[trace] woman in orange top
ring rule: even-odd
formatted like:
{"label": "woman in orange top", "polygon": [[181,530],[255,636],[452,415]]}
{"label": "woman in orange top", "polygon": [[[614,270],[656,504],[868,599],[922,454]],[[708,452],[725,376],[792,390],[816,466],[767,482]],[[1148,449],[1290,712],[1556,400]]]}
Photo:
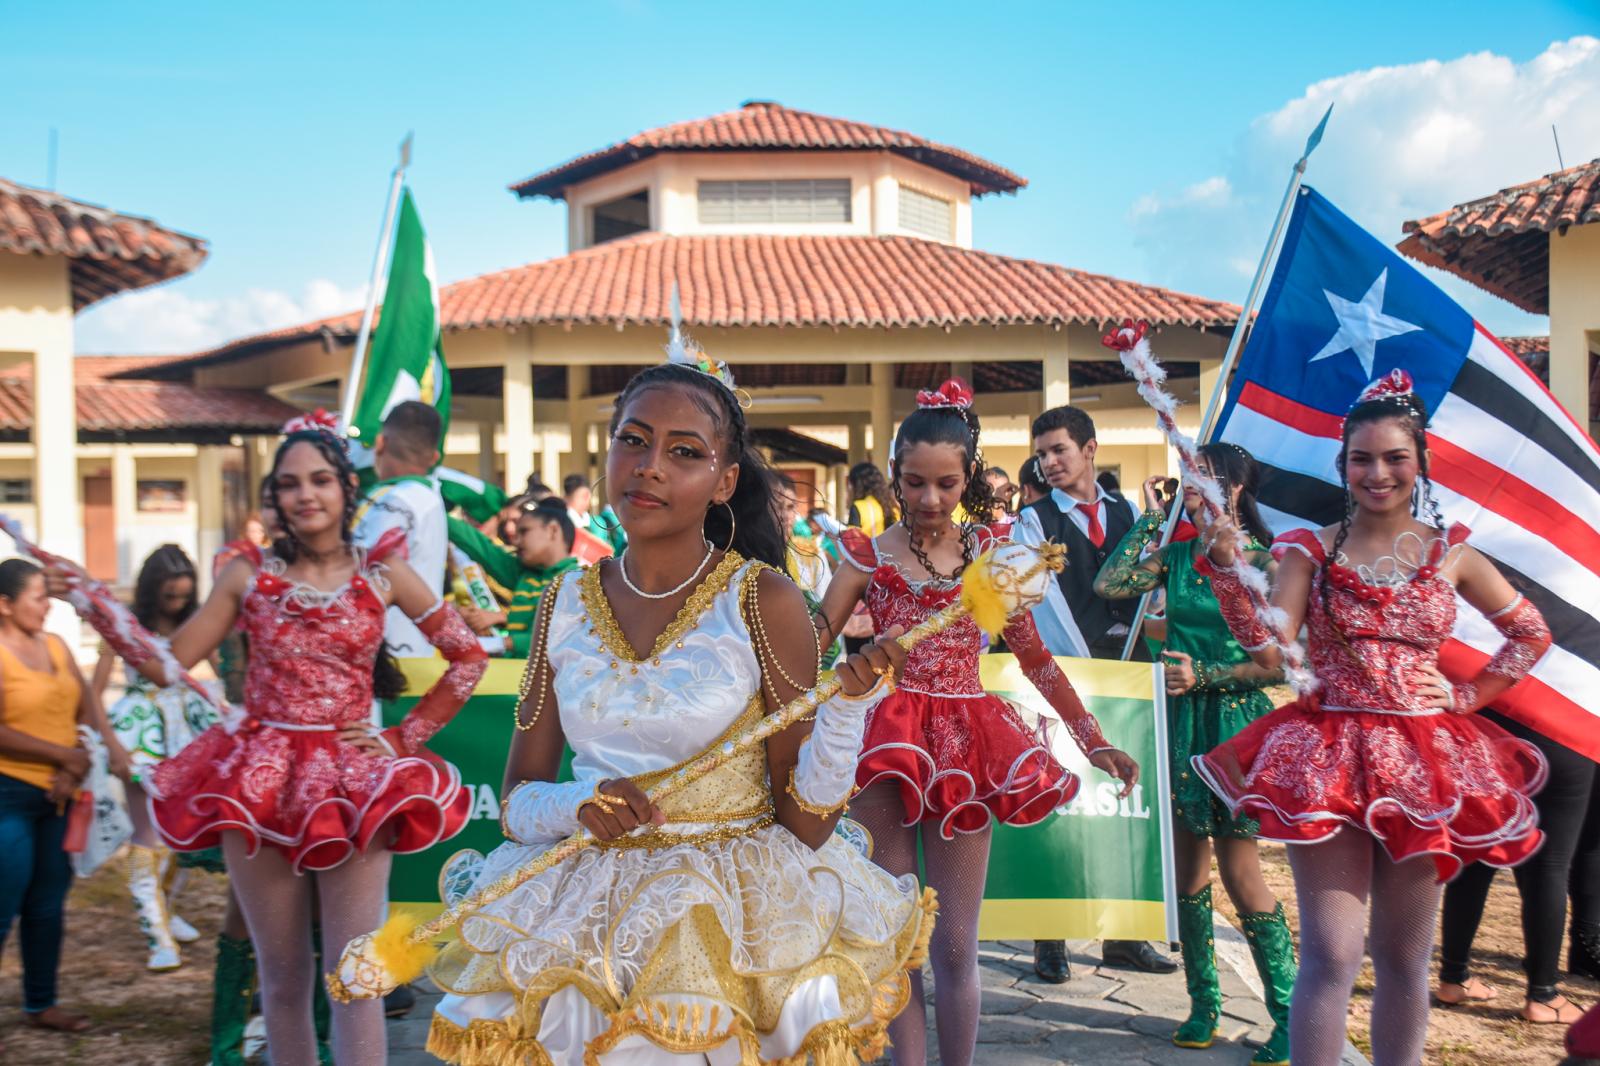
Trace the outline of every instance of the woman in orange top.
{"label": "woman in orange top", "polygon": [[[77,724],[89,722],[105,737],[110,733],[103,710],[61,638],[43,632],[49,602],[41,569],[22,559],[0,561],[0,856],[0,949],[14,919],[20,916],[25,1021],[32,1027],[77,1033],[90,1028],[89,1020],[56,1006],[56,981],[62,939],[64,901],[73,876],[63,844],[71,801],[90,766],[89,754],[79,743]],[[113,771],[126,775],[126,757]]]}

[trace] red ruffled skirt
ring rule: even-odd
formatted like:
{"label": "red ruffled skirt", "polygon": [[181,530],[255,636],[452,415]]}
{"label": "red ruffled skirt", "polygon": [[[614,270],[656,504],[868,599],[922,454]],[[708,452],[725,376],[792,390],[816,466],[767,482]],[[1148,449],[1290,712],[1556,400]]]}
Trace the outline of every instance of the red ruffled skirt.
{"label": "red ruffled skirt", "polygon": [[1071,801],[1079,789],[1079,779],[1056,761],[1051,752],[1047,718],[1030,730],[1012,704],[995,695],[935,696],[900,688],[883,699],[872,712],[866,726],[857,773],[858,789],[885,778],[898,780],[908,825],[937,818],[942,837],[981,831],[994,818],[1007,825],[1030,825]]}
{"label": "red ruffled skirt", "polygon": [[1194,768],[1232,811],[1260,820],[1259,837],[1289,843],[1317,843],[1351,825],[1378,838],[1393,861],[1431,854],[1442,882],[1476,860],[1497,867],[1515,866],[1530,857],[1544,842],[1531,796],[1544,786],[1549,768],[1540,750],[1476,715],[1443,714],[1412,716],[1365,711],[1323,711],[1312,698],[1304,698],[1262,717],[1207,754],[1193,757]]}
{"label": "red ruffled skirt", "polygon": [[253,854],[264,842],[284,852],[297,871],[330,869],[378,839],[398,854],[421,851],[462,831],[470,812],[470,797],[456,768],[427,751],[400,757],[366,754],[339,740],[335,731],[293,731],[248,724],[231,736],[220,724],[205,731],[177,755],[162,762],[147,783],[154,821],[163,839],[176,851],[195,851],[219,845],[223,832],[243,832]]}

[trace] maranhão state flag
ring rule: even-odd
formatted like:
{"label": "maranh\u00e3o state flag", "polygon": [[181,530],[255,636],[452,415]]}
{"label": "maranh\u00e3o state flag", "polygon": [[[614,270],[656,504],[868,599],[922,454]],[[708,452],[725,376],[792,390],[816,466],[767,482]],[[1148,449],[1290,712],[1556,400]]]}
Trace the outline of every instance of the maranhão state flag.
{"label": "maranh\u00e3o state flag", "polygon": [[[1230,388],[1217,436],[1246,448],[1263,464],[1262,512],[1275,531],[1336,524],[1342,515],[1343,497],[1336,466],[1342,418],[1367,382],[1398,367],[1409,372],[1429,412],[1430,475],[1447,522],[1463,522],[1472,532],[1469,543],[1493,560],[1512,585],[1539,608],[1553,631],[1554,643],[1527,678],[1494,706],[1574,751],[1600,760],[1600,449],[1528,368],[1418,270],[1308,187],[1301,190],[1267,296]],[[1454,637],[1442,651],[1442,669],[1457,680],[1476,673],[1503,640],[1478,611],[1460,602]]]}

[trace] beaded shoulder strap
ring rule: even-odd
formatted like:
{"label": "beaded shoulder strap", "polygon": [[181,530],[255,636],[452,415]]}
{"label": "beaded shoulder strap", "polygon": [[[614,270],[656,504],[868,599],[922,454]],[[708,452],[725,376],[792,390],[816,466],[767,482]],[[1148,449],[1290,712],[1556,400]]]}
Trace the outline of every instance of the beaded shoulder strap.
{"label": "beaded shoulder strap", "polygon": [[518,731],[530,731],[542,715],[545,698],[550,686],[541,684],[537,703],[527,724],[522,723],[521,708],[543,675],[549,675],[553,685],[553,672],[549,665],[548,651],[550,620],[556,609],[556,603],[566,577],[574,571],[568,570],[557,575],[542,593],[535,621],[535,627],[530,645],[530,653],[519,685],[517,701],[513,709],[514,725]]}
{"label": "beaded shoulder strap", "polygon": [[[763,571],[770,571],[790,582],[789,576],[763,562],[753,560],[743,575],[740,591],[740,613],[751,641],[764,687],[776,695],[776,688],[769,681],[769,668],[796,692],[806,692],[811,686],[801,684],[787,674],[772,647],[760,608],[759,591],[759,579]],[[817,643],[817,669],[820,674],[822,649],[820,634],[812,626],[812,634]]]}

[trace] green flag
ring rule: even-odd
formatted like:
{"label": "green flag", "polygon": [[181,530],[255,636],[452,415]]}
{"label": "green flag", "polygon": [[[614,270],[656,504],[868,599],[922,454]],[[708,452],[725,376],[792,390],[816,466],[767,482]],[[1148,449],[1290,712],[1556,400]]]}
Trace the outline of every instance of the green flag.
{"label": "green flag", "polygon": [[369,449],[379,433],[385,416],[395,405],[408,400],[419,400],[438,409],[444,430],[448,430],[451,386],[441,347],[439,302],[434,260],[409,190],[405,189],[400,206],[393,252],[381,317],[371,340],[364,377],[352,422],[358,441]]}

